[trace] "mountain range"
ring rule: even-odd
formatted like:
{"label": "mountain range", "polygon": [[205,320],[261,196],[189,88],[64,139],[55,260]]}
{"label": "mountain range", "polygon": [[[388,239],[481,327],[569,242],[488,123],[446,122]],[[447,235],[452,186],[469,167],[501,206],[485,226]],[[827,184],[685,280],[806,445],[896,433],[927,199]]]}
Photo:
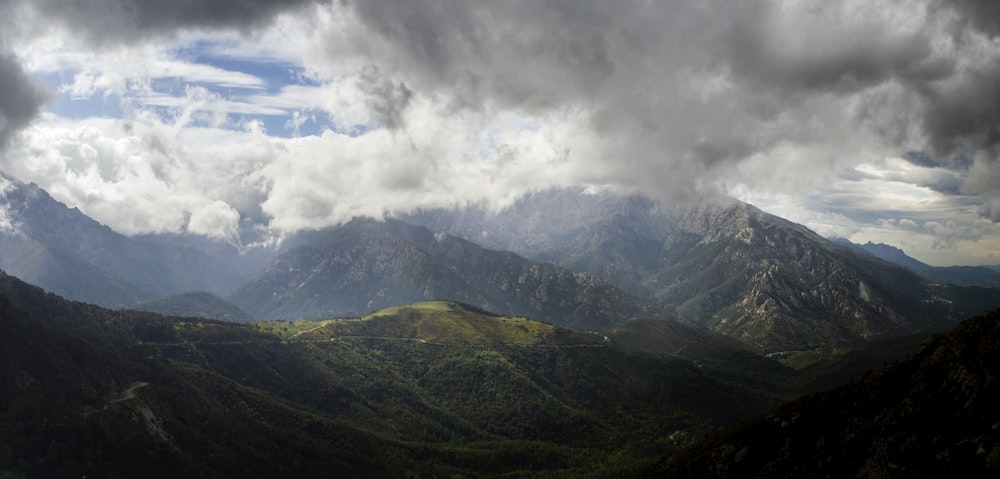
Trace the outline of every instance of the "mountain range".
{"label": "mountain range", "polygon": [[453,299],[505,314],[531,316],[567,326],[602,330],[634,316],[662,316],[670,313],[669,307],[652,300],[631,295],[592,275],[526,259],[513,253],[487,249],[460,238],[393,220],[356,219],[344,225],[302,235],[295,241],[302,244],[286,249],[260,274],[243,285],[234,296],[234,302],[258,317],[273,319],[290,319],[320,313],[327,315],[353,315],[389,306],[433,299]]}
{"label": "mountain range", "polygon": [[[758,416],[784,399],[817,390],[793,385],[814,384],[825,372],[790,369],[726,337],[671,320],[629,320],[603,335],[518,317],[495,315],[470,305],[441,301],[391,307],[354,319],[243,324],[106,309],[64,299],[0,273],[0,433],[0,476],[5,477],[327,477],[331,471],[352,476],[605,477],[812,477],[862,471],[894,477],[952,474],[981,477],[997,468],[995,369],[1000,318],[996,313],[968,321],[946,336],[924,340],[911,359],[872,373],[870,367],[899,356],[882,355],[862,364],[846,361],[828,370],[859,379],[838,390],[809,396]],[[749,422],[713,435],[713,431],[749,417]]]}
{"label": "mountain range", "polygon": [[179,294],[203,290],[236,304],[254,318],[270,319],[357,315],[388,306],[435,299],[456,300],[500,313],[528,316],[566,326],[605,331],[632,317],[675,318],[730,336],[761,351],[799,350],[952,327],[960,319],[998,305],[995,290],[940,284],[893,263],[828,240],[803,227],[733,200],[705,202],[695,205],[665,205],[642,196],[593,193],[571,189],[544,191],[527,195],[500,212],[475,205],[457,209],[421,211],[384,220],[358,219],[322,230],[302,232],[286,240],[280,249],[247,249],[177,234],[128,238],[55,201],[41,189],[6,178],[2,202],[8,225],[0,234],[0,268],[69,298],[117,308],[171,295],[173,307],[179,306]]}
{"label": "mountain range", "polygon": [[172,242],[166,234],[157,239],[145,241],[124,236],[88,217],[77,209],[65,207],[38,186],[2,176],[0,180],[0,208],[4,219],[0,234],[0,268],[60,295],[109,307],[129,305],[143,300],[195,290],[205,290],[221,295],[229,295],[251,270],[256,269],[261,260],[258,254],[244,254],[233,246],[206,240],[186,240],[180,237]]}
{"label": "mountain range", "polygon": [[433,229],[476,239],[491,247],[514,251],[527,257],[594,274],[637,295],[650,296],[673,306],[684,320],[740,339],[764,350],[805,349],[821,345],[924,330],[948,329],[959,319],[996,305],[995,291],[936,284],[900,266],[833,243],[803,227],[735,201],[694,205],[664,205],[643,197],[559,190],[525,196],[500,213],[476,205],[459,210],[435,210],[418,212],[401,218]]}
{"label": "mountain range", "polygon": [[330,473],[370,477],[621,477],[984,476],[1000,468],[996,411],[997,312],[966,321],[945,336],[928,333],[953,329],[963,318],[1000,306],[996,288],[945,284],[900,263],[906,259],[885,247],[834,243],[803,227],[733,200],[670,206],[639,196],[554,189],[527,195],[500,212],[478,206],[424,211],[380,220],[365,218],[287,238],[278,249],[239,247],[181,233],[125,237],[55,200],[41,189],[4,177],[0,189],[0,264],[15,276],[0,276],[0,477],[329,477]]}
{"label": "mountain range", "polygon": [[847,246],[904,267],[931,281],[966,286],[1000,287],[1000,265],[988,266],[957,266],[937,267],[926,264],[907,255],[902,249],[889,245],[869,242],[862,244],[856,244],[842,238],[834,238],[833,242]]}
{"label": "mountain range", "polygon": [[525,318],[500,316],[454,302],[430,302],[381,310],[360,319],[239,324],[107,309],[63,299],[6,275],[0,275],[0,365],[0,477],[327,477],[332,473],[366,477],[435,476],[528,477],[600,477],[619,475],[684,446],[717,427],[760,412],[777,403],[775,395],[712,378],[687,357],[654,355],[630,348],[627,338],[616,340]]}

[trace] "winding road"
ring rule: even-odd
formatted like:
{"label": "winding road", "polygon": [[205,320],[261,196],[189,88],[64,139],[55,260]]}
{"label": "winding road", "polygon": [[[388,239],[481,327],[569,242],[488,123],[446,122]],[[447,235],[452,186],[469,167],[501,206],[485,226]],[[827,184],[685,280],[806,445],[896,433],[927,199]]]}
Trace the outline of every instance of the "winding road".
{"label": "winding road", "polygon": [[149,385],[149,383],[145,382],[133,382],[122,394],[120,397],[111,400],[107,403],[111,404],[128,400],[136,398],[134,394],[136,390]]}

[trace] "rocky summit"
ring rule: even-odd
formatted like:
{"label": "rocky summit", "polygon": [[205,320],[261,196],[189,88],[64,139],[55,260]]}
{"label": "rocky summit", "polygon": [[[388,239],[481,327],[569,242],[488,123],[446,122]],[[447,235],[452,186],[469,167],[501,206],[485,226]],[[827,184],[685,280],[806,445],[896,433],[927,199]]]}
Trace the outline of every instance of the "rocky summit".
{"label": "rocky summit", "polygon": [[[455,211],[433,210],[410,215],[405,219],[469,238],[478,238],[494,247],[510,249],[531,258],[553,262],[573,270],[588,272],[618,285],[635,294],[652,297],[675,307],[681,319],[730,335],[764,351],[802,349],[926,330],[948,329],[960,319],[991,306],[993,292],[986,289],[962,288],[934,283],[902,267],[833,243],[804,227],[735,201],[709,202],[696,205],[667,205],[639,196],[621,196],[560,190],[526,196],[502,213],[473,207]],[[552,219],[572,203],[571,221]]]}

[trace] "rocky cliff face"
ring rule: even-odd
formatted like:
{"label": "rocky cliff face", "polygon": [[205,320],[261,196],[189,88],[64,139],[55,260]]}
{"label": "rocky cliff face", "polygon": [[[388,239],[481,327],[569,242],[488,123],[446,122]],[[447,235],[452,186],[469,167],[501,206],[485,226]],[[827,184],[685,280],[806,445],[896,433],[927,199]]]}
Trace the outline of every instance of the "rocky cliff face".
{"label": "rocky cliff face", "polygon": [[682,250],[678,261],[664,265],[648,283],[659,297],[678,306],[680,313],[690,320],[767,349],[782,348],[799,349],[854,339],[900,334],[925,327],[923,317],[911,317],[909,303],[928,300],[926,285],[916,275],[890,265],[866,262],[866,258],[830,244],[807,229],[786,222],[744,204],[724,208],[707,208],[683,212],[674,223],[676,230],[667,238],[672,248]]}
{"label": "rocky cliff face", "polygon": [[[573,270],[591,273],[638,295],[654,297],[675,306],[683,319],[727,334],[766,351],[804,348],[930,329],[950,328],[956,319],[979,312],[980,299],[968,302],[954,300],[952,290],[936,287],[915,274],[896,265],[836,245],[805,228],[735,201],[669,206],[638,196],[617,196],[564,190],[530,195],[499,214],[473,208],[455,212],[435,211],[411,215],[411,220],[435,225],[453,233],[470,235],[539,260],[550,261]],[[573,221],[546,221],[571,204]],[[976,292],[971,295],[982,297],[989,293]]]}
{"label": "rocky cliff face", "polygon": [[267,318],[294,318],[311,314],[356,314],[387,306],[433,299],[457,300],[503,314],[524,315],[560,324],[592,329],[604,329],[635,315],[663,315],[667,309],[655,301],[632,296],[589,274],[573,272],[553,265],[534,262],[512,253],[489,250],[463,239],[396,221],[355,220],[347,224],[307,235],[299,240],[300,245],[280,254],[264,272],[243,286],[234,297],[235,302],[257,316]]}

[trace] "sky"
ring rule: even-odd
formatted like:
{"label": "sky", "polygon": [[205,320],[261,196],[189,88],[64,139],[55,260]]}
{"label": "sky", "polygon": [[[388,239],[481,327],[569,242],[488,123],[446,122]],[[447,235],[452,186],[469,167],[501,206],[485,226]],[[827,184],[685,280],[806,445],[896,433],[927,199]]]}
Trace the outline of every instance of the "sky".
{"label": "sky", "polygon": [[886,0],[842,1],[714,0],[518,1],[370,0],[364,1],[276,0],[0,0],[0,170],[22,181],[36,183],[56,198],[124,234],[193,233],[239,244],[279,238],[299,230],[334,225],[356,217],[483,202],[499,210],[523,193],[555,187],[579,187],[643,193],[667,203],[696,201],[709,195],[730,195],[831,237],[888,243],[931,265],[1000,264],[1000,2],[985,0]]}

